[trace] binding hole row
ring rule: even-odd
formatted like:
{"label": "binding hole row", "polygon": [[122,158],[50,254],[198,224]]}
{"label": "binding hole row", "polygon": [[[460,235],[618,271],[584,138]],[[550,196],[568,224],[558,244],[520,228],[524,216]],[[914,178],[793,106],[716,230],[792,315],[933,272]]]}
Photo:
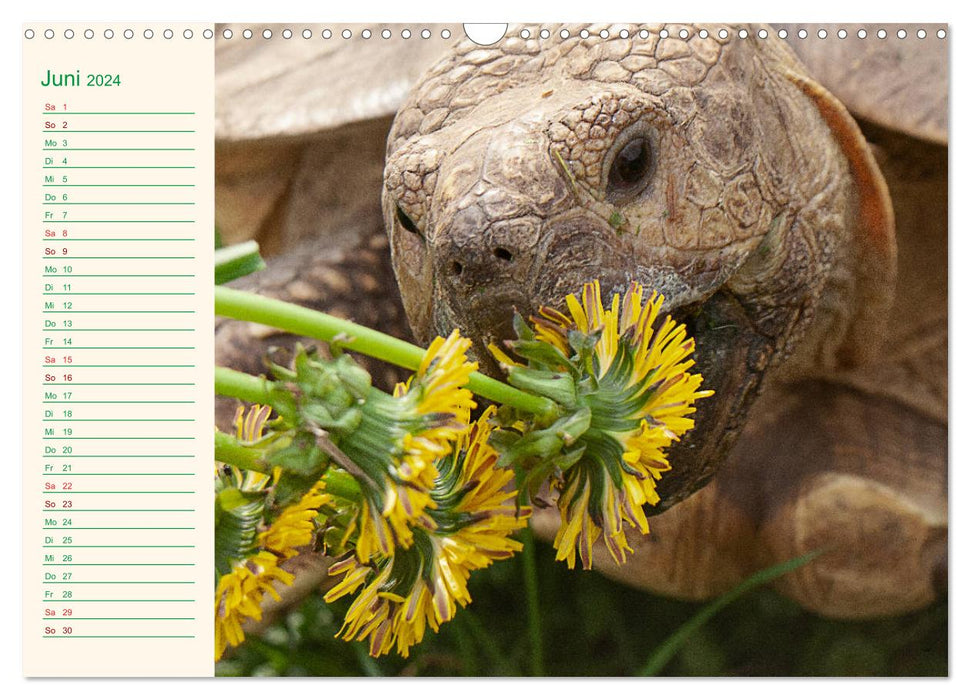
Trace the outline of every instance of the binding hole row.
{"label": "binding hole row", "polygon": [[[543,28],[536,32],[524,27],[519,33],[521,39],[549,39],[552,35],[549,29]],[[359,36],[365,40],[378,37],[387,41],[395,35],[388,27],[376,34],[370,29],[359,30]],[[878,39],[883,40],[893,36],[901,40],[908,38],[909,32],[902,27],[892,34],[881,27],[872,34]],[[416,36],[426,40],[432,38],[432,30],[424,28],[414,33],[408,28],[402,28],[398,34],[403,40]],[[346,41],[355,35],[350,29],[345,28],[338,34],[328,28],[320,31],[320,38],[328,40],[338,35]],[[632,32],[626,28],[618,31],[615,35],[623,39],[637,37],[643,39],[648,39],[652,33],[645,29]],[[288,40],[298,35],[294,29],[286,28],[278,33],[284,39]],[[691,39],[692,33],[687,29],[682,27],[675,36],[683,40]],[[813,33],[819,40],[830,38],[830,33],[824,28],[820,28]],[[241,38],[249,40],[258,34],[252,29],[247,28],[240,32]],[[299,31],[299,36],[306,40],[312,39],[315,35],[311,29],[305,28]],[[258,33],[265,40],[273,39],[274,35],[273,29],[265,28]],[[805,27],[795,32],[795,37],[803,41],[811,35]],[[723,27],[715,34],[719,39],[726,40],[733,34]],[[835,37],[842,40],[852,36],[844,27],[834,33]],[[918,39],[926,39],[930,34],[923,28],[918,28],[913,34]],[[56,32],[49,28],[40,33],[44,38],[49,40],[56,38]],[[161,33],[161,37],[168,40],[177,36],[172,29],[166,28]],[[221,33],[222,39],[229,40],[236,36],[232,29],[226,28]],[[768,39],[770,32],[764,28],[753,34],[757,39]],[[135,38],[136,32],[129,28],[122,31],[121,36],[129,40]],[[859,39],[865,39],[870,36],[866,29],[860,28],[854,34]],[[83,39],[93,39],[97,33],[89,28],[82,32]],[[749,31],[743,28],[734,33],[740,39],[749,39]],[[63,39],[73,39],[76,35],[73,29],[68,28],[63,31]],[[593,35],[588,29],[582,29],[576,34],[582,39],[588,39]],[[570,30],[564,28],[558,32],[560,39],[567,39],[572,36]],[[152,39],[156,36],[152,29],[146,29],[141,33],[144,39]],[[25,39],[34,39],[38,34],[32,28],[24,31]],[[439,34],[442,39],[451,39],[452,31],[445,27]],[[595,34],[602,39],[609,39],[611,35],[608,29],[603,29]],[[206,28],[201,35],[203,39],[213,39],[214,30]],[[187,40],[194,38],[192,29],[184,29],[180,35]],[[788,30],[783,28],[776,31],[779,38],[786,39],[790,36]],[[103,35],[105,39],[115,38],[115,31],[109,28],[104,30]],[[698,38],[706,39],[711,34],[706,28],[697,31]],[[669,38],[671,34],[666,28],[656,32],[661,39]],[[946,39],[947,31],[942,28],[935,32],[937,39]]]}

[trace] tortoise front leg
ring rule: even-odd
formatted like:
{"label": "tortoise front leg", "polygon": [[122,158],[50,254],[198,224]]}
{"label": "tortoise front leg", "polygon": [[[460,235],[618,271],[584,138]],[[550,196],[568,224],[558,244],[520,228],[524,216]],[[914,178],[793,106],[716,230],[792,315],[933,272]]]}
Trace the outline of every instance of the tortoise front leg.
{"label": "tortoise front leg", "polygon": [[[767,393],[728,463],[712,483],[685,501],[651,520],[651,533],[632,542],[636,553],[626,566],[615,566],[605,550],[594,558],[606,574],[636,586],[679,598],[706,599],[731,589],[755,571],[814,550],[822,552],[814,561],[776,581],[776,588],[810,610],[836,618],[863,618],[901,614],[928,605],[947,587],[946,426],[890,399],[872,397],[844,386],[815,381]],[[533,519],[538,530],[547,537],[555,533],[556,517],[551,509]]]}
{"label": "tortoise front leg", "polygon": [[947,583],[947,426],[893,400],[864,393],[842,386],[816,382],[800,387],[757,427],[765,435],[777,435],[776,440],[741,444],[733,470],[760,475],[762,499],[756,543],[763,563],[785,559],[816,548],[824,551],[813,563],[779,581],[779,589],[806,607],[828,615],[855,618],[903,613],[929,604]]}

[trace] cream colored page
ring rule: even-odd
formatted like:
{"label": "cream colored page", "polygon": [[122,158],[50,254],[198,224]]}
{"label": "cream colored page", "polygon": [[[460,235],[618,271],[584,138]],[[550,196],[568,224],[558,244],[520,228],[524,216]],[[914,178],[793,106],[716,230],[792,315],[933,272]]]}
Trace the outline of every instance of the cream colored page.
{"label": "cream colored page", "polygon": [[213,63],[212,25],[48,24],[24,26],[23,118],[23,670],[27,676],[204,676],[213,674],[212,585],[212,439]]}

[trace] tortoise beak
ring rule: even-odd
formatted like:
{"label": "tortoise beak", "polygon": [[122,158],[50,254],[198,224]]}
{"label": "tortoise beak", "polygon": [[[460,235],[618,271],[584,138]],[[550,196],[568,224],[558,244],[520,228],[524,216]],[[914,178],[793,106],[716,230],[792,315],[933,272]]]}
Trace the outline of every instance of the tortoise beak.
{"label": "tortoise beak", "polygon": [[755,331],[747,314],[735,297],[726,293],[718,292],[702,303],[673,311],[672,316],[686,325],[689,335],[696,340],[695,368],[704,378],[702,388],[715,391],[714,396],[696,404],[695,426],[670,448],[668,455],[672,468],[658,484],[659,504],[645,507],[647,515],[660,513],[691,495],[708,483],[724,463],[735,444],[759,390],[765,371],[774,352],[774,344],[771,339]]}
{"label": "tortoise beak", "polygon": [[[685,324],[689,335],[695,339],[695,369],[705,378],[702,388],[714,390],[714,396],[696,404],[695,426],[670,448],[668,455],[672,469],[659,481],[657,490],[661,500],[656,506],[645,506],[649,515],[660,513],[691,495],[710,481],[725,462],[738,437],[757,394],[775,347],[771,338],[756,332],[743,306],[729,293],[718,291],[707,298],[669,311],[674,319]],[[480,371],[501,380],[506,377],[487,349],[487,344],[515,337],[511,322],[513,306],[526,317],[535,312],[539,304],[531,304],[524,294],[489,295],[470,303],[462,320],[475,326],[471,329],[462,328],[473,340],[472,355],[479,363]],[[449,328],[454,328],[454,319],[443,319]],[[605,297],[609,298],[611,288],[605,288]]]}
{"label": "tortoise beak", "polygon": [[498,379],[505,380],[505,375],[488,349],[490,342],[502,347],[503,341],[516,337],[513,327],[514,312],[518,312],[527,317],[536,310],[525,294],[517,290],[510,290],[481,296],[471,302],[469,306],[469,318],[474,319],[475,327],[469,337],[473,338],[473,344],[470,353],[479,364],[479,371]]}

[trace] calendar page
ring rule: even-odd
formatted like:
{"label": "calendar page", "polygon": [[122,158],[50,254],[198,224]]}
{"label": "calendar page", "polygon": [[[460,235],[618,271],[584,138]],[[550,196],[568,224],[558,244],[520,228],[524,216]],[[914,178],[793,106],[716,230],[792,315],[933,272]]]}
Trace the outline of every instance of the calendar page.
{"label": "calendar page", "polygon": [[948,172],[950,24],[942,23],[629,23],[605,9],[602,23],[26,22],[21,26],[22,326],[22,672],[25,677],[694,676],[948,676]]}

